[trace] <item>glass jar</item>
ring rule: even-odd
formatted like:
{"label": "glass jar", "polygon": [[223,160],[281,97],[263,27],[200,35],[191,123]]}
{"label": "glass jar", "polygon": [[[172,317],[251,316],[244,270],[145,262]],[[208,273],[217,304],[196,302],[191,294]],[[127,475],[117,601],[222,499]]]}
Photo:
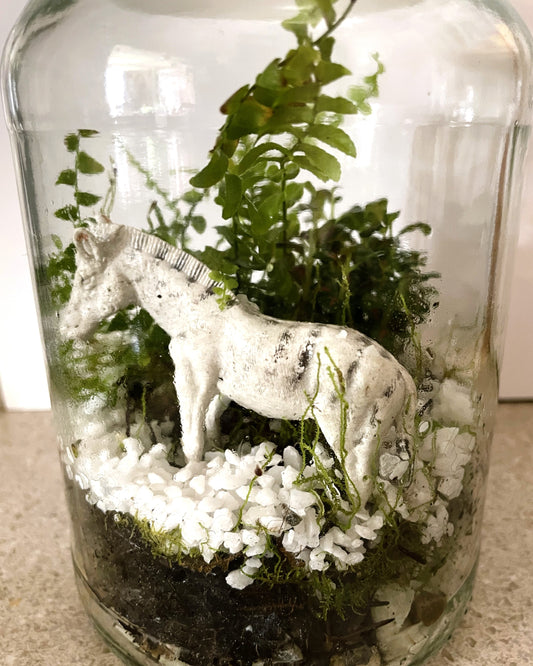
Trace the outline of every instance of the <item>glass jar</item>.
{"label": "glass jar", "polygon": [[473,586],[497,386],[506,279],[514,238],[532,96],[530,38],[516,14],[501,0],[272,0],[267,3],[230,0],[32,0],[15,26],[4,55],[4,92],[26,221],[72,524],[74,566],[83,604],[106,640],[129,664],[294,664],[378,666],[421,663],[442,645],[464,613]]}

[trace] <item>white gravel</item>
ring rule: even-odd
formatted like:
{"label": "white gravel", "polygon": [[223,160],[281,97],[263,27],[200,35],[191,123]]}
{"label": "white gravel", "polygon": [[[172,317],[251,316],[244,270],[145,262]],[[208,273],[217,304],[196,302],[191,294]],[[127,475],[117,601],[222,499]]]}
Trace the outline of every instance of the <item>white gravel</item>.
{"label": "white gravel", "polygon": [[[203,461],[189,463],[180,468],[172,467],[166,459],[170,443],[165,433],[171,431],[172,423],[152,424],[160,442],[152,447],[146,425],[133,428],[135,436],[125,438],[107,422],[87,423],[87,413],[82,420],[84,435],[75,447],[65,447],[63,455],[67,473],[87,494],[87,500],[102,510],[123,513],[148,522],[160,536],[168,533],[168,549],[179,548],[183,554],[200,555],[209,563],[217,551],[245,557],[242,568],[227,575],[228,585],[241,589],[252,583],[254,574],[262,567],[262,559],[271,556],[268,537],[280,537],[283,548],[304,563],[309,570],[323,571],[333,566],[341,570],[361,562],[369,545],[379,539],[385,516],[380,509],[358,511],[347,524],[346,515],[339,515],[327,532],[320,499],[328,490],[315,477],[318,473],[313,463],[304,466],[301,456],[295,447],[287,447],[280,456],[272,443],[265,442],[242,455],[232,450],[207,452]],[[476,439],[465,427],[450,426],[433,428],[429,420],[422,423],[412,484],[402,495],[393,481],[405,473],[408,463],[403,458],[385,451],[379,461],[380,480],[389,505],[405,519],[421,524],[424,543],[439,542],[454,531],[447,510],[448,502],[461,494],[466,465],[471,461]],[[447,422],[455,423],[468,412],[465,394],[456,391],[454,401],[447,401],[451,386],[449,381],[436,395],[440,413],[447,412]],[[333,465],[332,458],[318,445],[317,454],[326,469]]]}
{"label": "white gravel", "polygon": [[301,456],[295,448],[287,447],[282,456],[276,453],[273,445],[266,442],[241,456],[230,450],[206,453],[205,461],[192,462],[177,470],[167,462],[167,445],[159,443],[148,449],[139,438],[108,434],[83,440],[77,446],[75,456],[70,448],[66,454],[67,474],[88,492],[87,499],[103,511],[116,511],[149,521],[155,531],[169,533],[169,547],[179,528],[182,553],[199,553],[209,563],[217,551],[245,555],[245,562],[240,570],[229,573],[226,580],[232,587],[243,588],[253,582],[253,575],[262,565],[261,558],[270,556],[267,535],[281,537],[283,547],[305,563],[310,570],[324,570],[332,566],[342,569],[362,561],[368,543],[377,539],[384,520],[380,510],[371,515],[365,509],[355,513],[349,526],[341,529],[345,516],[339,516],[339,525],[322,534],[325,519],[319,517],[320,508],[317,494],[325,492],[318,481],[313,481],[309,490],[305,480],[317,474],[314,465],[303,466]]}

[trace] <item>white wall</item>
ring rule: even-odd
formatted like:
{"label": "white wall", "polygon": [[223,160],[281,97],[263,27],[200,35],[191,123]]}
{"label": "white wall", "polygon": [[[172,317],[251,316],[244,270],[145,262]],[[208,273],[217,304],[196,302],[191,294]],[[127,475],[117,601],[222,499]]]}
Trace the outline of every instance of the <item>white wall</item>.
{"label": "white wall", "polygon": [[[0,120],[0,239],[0,381],[0,403],[9,409],[46,409],[49,404],[46,381],[27,258],[24,242],[8,136],[4,123]],[[519,245],[516,261],[509,324],[502,379],[502,398],[533,398],[533,353],[530,348],[533,337],[533,310],[532,304],[533,283],[533,149],[529,156],[528,182],[525,193]],[[23,0],[0,0],[0,45],[5,42],[9,29],[25,4]],[[512,4],[520,11],[533,31],[533,0],[512,0]]]}
{"label": "white wall", "polygon": [[[531,342],[533,338],[533,138],[531,139],[527,163],[526,181],[524,187],[520,233],[514,268],[514,272],[503,366],[502,368],[500,396],[505,399],[533,398],[533,354]],[[518,10],[533,33],[533,0],[512,0],[511,4]]]}
{"label": "white wall", "polygon": [[[11,409],[46,409],[49,405],[47,386],[28,263],[24,240],[10,145],[7,130],[0,113],[0,325],[0,403]],[[4,44],[10,29],[26,3],[22,0],[0,0],[0,45]]]}

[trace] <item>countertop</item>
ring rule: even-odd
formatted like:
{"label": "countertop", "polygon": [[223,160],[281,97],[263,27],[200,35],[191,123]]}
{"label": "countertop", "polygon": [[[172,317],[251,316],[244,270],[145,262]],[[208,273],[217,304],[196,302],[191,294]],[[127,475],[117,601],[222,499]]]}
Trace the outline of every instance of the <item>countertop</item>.
{"label": "countertop", "polygon": [[[70,559],[67,515],[50,413],[0,413],[0,666],[119,666],[120,662],[102,642],[84,613],[76,593]],[[462,624],[446,647],[426,666],[533,666],[533,404],[505,404],[499,406],[486,507],[481,561],[473,600]]]}

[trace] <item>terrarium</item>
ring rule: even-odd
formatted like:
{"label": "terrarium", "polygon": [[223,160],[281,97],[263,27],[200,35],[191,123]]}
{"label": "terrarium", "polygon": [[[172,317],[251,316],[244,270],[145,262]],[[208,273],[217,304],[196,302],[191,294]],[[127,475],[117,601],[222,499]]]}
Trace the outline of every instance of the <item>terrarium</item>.
{"label": "terrarium", "polygon": [[4,94],[17,163],[72,525],[73,562],[82,601],[103,636],[124,660],[131,664],[377,666],[420,664],[441,646],[465,612],[475,576],[505,308],[505,268],[511,256],[532,96],[530,39],[518,17],[500,0],[84,0],[33,0],[13,31],[4,55]]}

